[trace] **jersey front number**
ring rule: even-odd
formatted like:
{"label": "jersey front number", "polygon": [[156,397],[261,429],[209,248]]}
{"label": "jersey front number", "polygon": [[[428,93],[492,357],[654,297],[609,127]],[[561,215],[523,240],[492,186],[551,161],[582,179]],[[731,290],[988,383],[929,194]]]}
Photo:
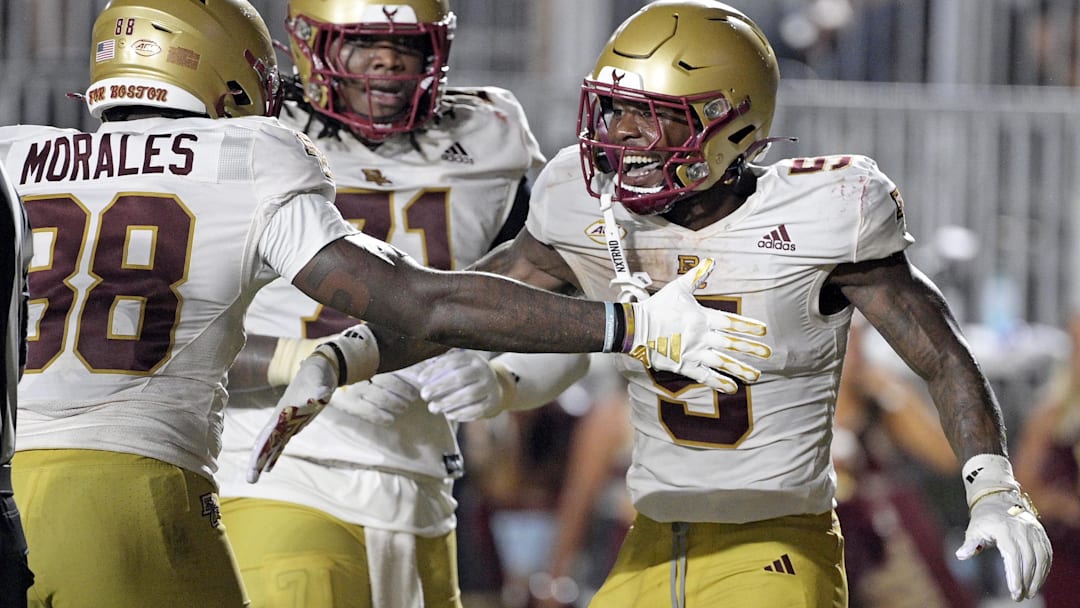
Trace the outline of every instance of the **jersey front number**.
{"label": "jersey front number", "polygon": [[[24,202],[36,243],[49,242],[47,247],[37,250],[29,278],[31,325],[29,330],[27,372],[41,372],[68,348],[73,348],[76,355],[91,372],[150,374],[169,358],[182,301],[177,289],[186,279],[195,219],[188,209],[174,196],[154,194],[120,194],[100,213],[95,234],[89,238],[92,215],[74,196],[28,197]],[[86,255],[90,256],[87,275],[79,273]],[[74,313],[78,321],[72,326],[69,321]]]}
{"label": "jersey front number", "polygon": [[[654,383],[660,387],[663,396],[658,396],[658,415],[661,423],[675,443],[710,448],[732,448],[748,436],[753,427],[750,388],[737,379],[738,391],[734,394],[725,394],[711,390],[712,400],[711,409],[707,412],[692,411],[688,401],[676,399],[689,388],[699,388],[703,386],[684,376],[670,372],[656,371],[649,369],[649,373]],[[737,314],[739,310],[738,302],[725,299],[698,298],[703,306]]]}
{"label": "jersey front number", "polygon": [[[419,235],[423,251],[422,261],[426,266],[442,270],[452,270],[453,261],[450,237],[449,189],[427,189],[419,192],[403,209],[405,231]],[[395,223],[394,192],[339,189],[335,199],[335,203],[342,217],[370,236],[394,244]],[[343,330],[355,324],[356,320],[335,310],[326,308],[320,305],[315,314],[304,321],[304,336],[310,338],[323,337]]]}

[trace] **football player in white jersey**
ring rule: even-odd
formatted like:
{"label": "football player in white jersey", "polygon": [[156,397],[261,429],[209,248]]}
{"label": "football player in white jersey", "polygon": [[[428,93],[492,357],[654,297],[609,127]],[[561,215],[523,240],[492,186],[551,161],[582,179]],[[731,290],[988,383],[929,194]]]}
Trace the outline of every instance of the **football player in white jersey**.
{"label": "football player in white jersey", "polygon": [[[334,184],[325,159],[308,138],[273,119],[280,91],[274,52],[266,25],[245,0],[113,0],[93,25],[88,108],[106,122],[94,133],[40,126],[0,127],[0,158],[23,199],[33,234],[26,373],[19,385],[19,422],[13,473],[36,579],[28,597],[30,606],[76,605],[91,608],[241,606],[249,604],[220,517],[214,474],[226,398],[224,375],[244,342],[243,315],[257,289],[281,275],[319,302],[383,325],[351,329],[322,350],[322,364],[305,365],[306,377],[333,386],[401,366],[446,345],[490,350],[634,351],[660,368],[683,369],[705,381],[717,380],[732,319],[693,305],[691,280],[668,292],[676,311],[556,296],[490,275],[430,270],[388,244],[357,232],[333,206]],[[321,405],[279,411],[264,431],[264,444],[272,455]]]}
{"label": "football player in white jersey", "polygon": [[33,574],[27,566],[27,547],[18,507],[14,499],[11,477],[11,459],[15,451],[15,441],[17,410],[17,385],[23,371],[26,353],[25,339],[27,303],[26,278],[32,255],[32,242],[24,210],[2,164],[0,165],[0,246],[4,249],[0,255],[0,337],[0,372],[3,382],[0,406],[0,607],[25,608],[27,592],[33,581]]}
{"label": "football player in white jersey", "polygon": [[639,514],[606,581],[590,606],[838,607],[847,605],[841,530],[834,513],[835,474],[829,457],[834,410],[851,315],[857,308],[927,384],[951,444],[961,461],[971,516],[959,560],[996,545],[1004,561],[1006,583],[1015,600],[1036,596],[1051,564],[1052,550],[1035,511],[1011,473],[999,404],[938,291],[903,253],[913,239],[907,232],[902,198],[893,182],[867,156],[841,155],[788,159],[767,166],[752,164],[768,143],[779,78],[776,57],[761,30],[746,15],[714,0],[661,0],[647,5],[616,29],[582,88],[579,145],[564,149],[544,168],[533,190],[526,230],[479,262],[477,269],[502,273],[551,290],[575,285],[591,298],[649,297],[648,290],[670,283],[708,257],[716,260],[718,270],[697,295],[702,304],[767,320],[772,357],[761,364],[761,380],[732,394],[720,393],[678,374],[650,371],[629,357],[618,358],[629,386],[636,440],[627,482]]}
{"label": "football player in white jersey", "polygon": [[[446,88],[447,61],[456,20],[446,0],[395,0],[391,5],[377,0],[291,0],[286,25],[298,76],[296,101],[286,101],[281,121],[308,134],[326,155],[337,183],[336,205],[345,219],[432,267],[446,270],[466,267],[523,226],[528,196],[526,174],[544,163],[521,106],[509,91],[492,87],[468,89]],[[271,473],[254,485],[245,481],[248,456],[268,414],[254,406],[274,407],[278,395],[236,393],[227,411],[218,473],[223,516],[250,597],[257,606],[460,606],[456,564],[454,480],[464,472],[455,423],[425,408],[410,381],[417,369],[386,375],[339,392],[328,409],[290,443]],[[281,278],[259,292],[248,311],[245,328],[253,335],[237,364],[236,375],[251,357],[272,357],[276,341],[265,342],[258,335],[308,340],[307,345],[353,325],[356,320],[321,305]],[[401,411],[378,424],[371,416],[396,405]],[[449,358],[479,357],[467,351],[454,351]],[[367,416],[362,410],[367,400],[379,403]]]}

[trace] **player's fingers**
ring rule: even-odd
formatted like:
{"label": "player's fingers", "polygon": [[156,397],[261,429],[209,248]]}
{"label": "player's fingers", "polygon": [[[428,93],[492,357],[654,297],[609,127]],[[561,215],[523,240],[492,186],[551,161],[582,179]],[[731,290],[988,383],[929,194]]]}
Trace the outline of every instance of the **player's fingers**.
{"label": "player's fingers", "polygon": [[716,266],[712,258],[704,258],[694,267],[687,272],[685,276],[690,277],[689,280],[693,290],[703,287],[706,281]]}
{"label": "player's fingers", "polygon": [[717,351],[727,351],[750,355],[762,359],[766,359],[772,356],[772,348],[761,342],[733,335],[724,331],[712,329],[703,338],[706,348]]}
{"label": "player's fingers", "polygon": [[1038,545],[1036,549],[1036,559],[1035,570],[1032,581],[1028,591],[1030,597],[1034,597],[1040,590],[1048,575],[1053,559],[1053,550],[1049,543],[1048,538],[1041,534],[1036,536]]}
{"label": "player's fingers", "polygon": [[729,356],[720,353],[719,356],[723,362],[718,366],[713,366],[721,371],[728,374],[733,375],[744,382],[751,383],[755,382],[759,379],[761,372],[757,369]]}
{"label": "player's fingers", "polygon": [[769,358],[772,354],[771,347],[761,342],[728,334],[723,336],[727,343],[724,347],[725,350],[747,354],[763,359]]}
{"label": "player's fingers", "polygon": [[736,314],[710,309],[710,326],[719,329],[723,329],[732,332],[755,336],[763,336],[767,334],[767,326],[762,322],[752,318]]}
{"label": "player's fingers", "polygon": [[961,561],[966,560],[982,552],[984,548],[984,539],[975,536],[965,538],[965,542],[961,546],[955,553],[956,558]]}
{"label": "player's fingers", "polygon": [[1022,560],[1020,554],[1018,545],[1007,538],[1003,538],[997,545],[1003,563],[1007,586],[1014,601],[1022,598],[1026,593],[1026,588],[1024,581]]}
{"label": "player's fingers", "polygon": [[714,390],[727,394],[735,394],[738,390],[738,386],[735,381],[721,373],[715,369],[703,363],[697,363],[683,366],[679,373],[689,378],[695,382],[706,386]]}
{"label": "player's fingers", "polygon": [[1038,561],[1033,547],[1026,543],[1020,543],[1019,560],[1020,582],[1022,587],[1020,596],[1016,599],[1030,598],[1034,595],[1032,588],[1036,574]]}
{"label": "player's fingers", "polygon": [[468,398],[476,391],[471,390],[476,386],[476,379],[470,376],[463,375],[459,376],[451,376],[447,375],[434,380],[420,389],[420,395],[423,400],[430,401],[450,399],[452,401]]}
{"label": "player's fingers", "polygon": [[[686,372],[691,366],[709,371],[699,371],[700,374],[715,373],[724,373],[735,377],[747,383],[753,383],[759,379],[761,371],[723,352],[713,348],[697,349],[692,358],[683,357],[684,361],[678,372],[703,384],[709,384],[696,379]],[[731,393],[737,392],[737,388],[729,378],[730,389],[722,392]]]}

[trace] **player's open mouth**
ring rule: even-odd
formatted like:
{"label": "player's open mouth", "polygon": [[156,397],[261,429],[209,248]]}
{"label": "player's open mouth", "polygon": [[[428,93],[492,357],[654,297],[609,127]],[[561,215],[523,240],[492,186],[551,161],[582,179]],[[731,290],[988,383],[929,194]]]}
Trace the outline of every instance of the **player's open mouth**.
{"label": "player's open mouth", "polygon": [[652,155],[626,154],[622,160],[620,180],[620,187],[628,191],[640,194],[648,194],[658,192],[662,189],[664,178],[662,169],[663,159]]}
{"label": "player's open mouth", "polygon": [[372,86],[368,90],[368,94],[374,103],[386,105],[400,105],[406,97],[400,87],[392,88]]}

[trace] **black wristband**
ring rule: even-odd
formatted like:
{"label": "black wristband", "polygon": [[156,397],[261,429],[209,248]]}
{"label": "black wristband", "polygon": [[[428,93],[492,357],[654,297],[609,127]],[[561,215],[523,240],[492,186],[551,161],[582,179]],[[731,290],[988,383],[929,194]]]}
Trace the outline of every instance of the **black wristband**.
{"label": "black wristband", "polygon": [[332,349],[337,359],[338,365],[338,373],[339,377],[338,384],[341,387],[348,377],[348,368],[344,353],[338,345],[337,345],[331,341],[323,344],[331,349]]}
{"label": "black wristband", "polygon": [[614,352],[625,352],[622,347],[627,341],[626,339],[627,325],[625,314],[625,307],[621,304],[616,303],[614,307],[614,329],[613,334],[615,338],[614,346],[619,349]]}

